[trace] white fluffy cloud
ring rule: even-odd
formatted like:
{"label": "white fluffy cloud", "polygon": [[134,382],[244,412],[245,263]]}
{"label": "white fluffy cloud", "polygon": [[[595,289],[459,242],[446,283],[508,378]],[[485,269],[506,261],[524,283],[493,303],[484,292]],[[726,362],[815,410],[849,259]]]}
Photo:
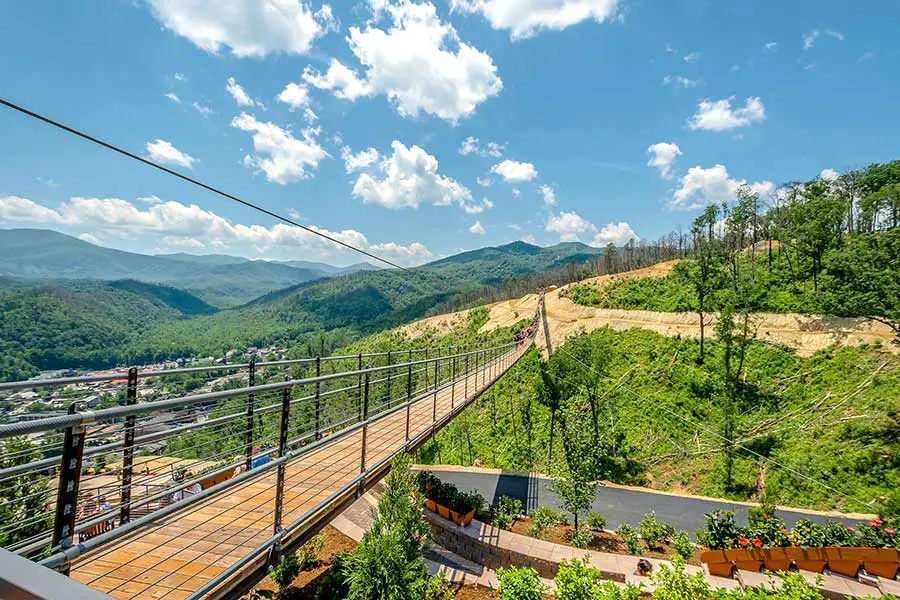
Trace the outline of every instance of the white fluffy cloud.
{"label": "white fluffy cloud", "polygon": [[217,53],[224,47],[228,47],[235,56],[260,58],[274,53],[303,54],[308,52],[314,40],[336,26],[330,6],[324,5],[314,13],[307,2],[302,0],[219,0],[213,3],[203,0],[149,0],[152,11],[164,26],[208,52]]}
{"label": "white fluffy cloud", "polygon": [[400,141],[394,140],[391,145],[392,154],[381,161],[379,168],[382,179],[367,173],[361,174],[354,185],[352,194],[365,202],[379,204],[388,208],[417,208],[420,204],[449,205],[455,203],[464,206],[472,202],[471,192],[464,186],[452,178],[439,174],[437,159],[415,144],[408,148]]}
{"label": "white fluffy cloud", "polygon": [[180,103],[181,101],[179,97],[173,92],[169,92],[163,95],[166,97],[176,103]]}
{"label": "white fluffy cloud", "polygon": [[482,146],[479,139],[469,135],[462,143],[458,151],[462,155],[476,154],[480,156],[498,158],[502,156],[505,149],[505,146],[495,142],[488,142]]}
{"label": "white fluffy cloud", "polygon": [[471,233],[479,235],[483,235],[486,233],[485,230],[479,221],[477,221],[467,230]]}
{"label": "white fluffy cloud", "polygon": [[594,237],[592,245],[600,247],[612,243],[617,246],[621,246],[627,243],[631,240],[639,241],[640,239],[635,233],[632,228],[628,223],[624,222],[613,223],[611,222],[601,228]]}
{"label": "white fluffy cloud", "polygon": [[[724,165],[718,164],[706,169],[699,166],[691,167],[686,174],[680,180],[680,187],[674,192],[669,204],[670,208],[687,210],[700,208],[708,204],[715,203],[731,202],[735,199],[738,188],[747,184],[747,180],[738,180],[731,177]],[[771,196],[775,190],[775,185],[769,181],[749,183],[752,190],[764,197]]]}
{"label": "white fluffy cloud", "polygon": [[342,147],[341,156],[345,163],[345,170],[347,174],[352,173],[358,170],[366,169],[379,159],[379,154],[377,150],[371,147],[356,154],[353,154],[352,149],[346,145]]}
{"label": "white fluffy cloud", "polygon": [[485,177],[483,178],[477,175],[476,179],[476,183],[481,186],[486,187],[490,186],[493,182],[492,181],[489,177]]}
{"label": "white fluffy cloud", "polygon": [[556,204],[556,199],[554,189],[548,185],[544,184],[539,186],[539,190],[542,195],[544,203],[548,206],[552,206]]}
{"label": "white fluffy cloud", "polygon": [[587,20],[593,20],[600,23],[616,17],[617,0],[451,0],[453,9],[471,13],[480,13],[494,29],[510,30],[511,39],[523,39],[534,35],[541,30],[561,30]]}
{"label": "white fluffy cloud", "polygon": [[330,155],[319,145],[315,137],[319,132],[315,129],[305,129],[302,133],[302,139],[298,139],[274,123],[259,121],[252,115],[243,112],[232,120],[231,126],[253,134],[254,155],[247,154],[242,161],[249,167],[263,171],[268,180],[282,185],[309,177],[309,169],[315,169],[320,161]]}
{"label": "white fluffy cloud", "polygon": [[[0,223],[34,223],[80,228],[89,227],[91,231],[82,233],[80,237],[90,236],[94,240],[112,238],[143,241],[147,247],[159,246],[180,248],[228,250],[245,256],[256,257],[262,255],[283,259],[304,257],[323,259],[357,260],[359,256],[303,229],[278,222],[272,226],[235,224],[219,215],[193,204],[187,205],[173,201],[153,201],[144,209],[119,198],[89,198],[75,197],[55,208],[48,207],[28,199],[12,196],[0,196]],[[353,230],[332,231],[312,226],[313,230],[379,255],[403,265],[415,265],[432,259],[433,255],[420,241],[405,245],[394,242],[372,244],[363,233]]]}
{"label": "white fluffy cloud", "polygon": [[723,131],[740,127],[764,120],[766,117],[763,102],[757,97],[748,97],[744,106],[733,110],[731,106],[732,98],[715,101],[704,100],[699,103],[697,112],[689,122],[689,127],[694,130]]}
{"label": "white fluffy cloud", "polygon": [[819,175],[819,179],[820,178],[827,181],[832,181],[837,180],[840,176],[839,172],[835,170],[830,168],[826,168],[821,171]]}
{"label": "white fluffy cloud", "polygon": [[593,224],[579,215],[575,211],[567,212],[563,211],[558,215],[552,215],[545,225],[546,232],[557,233],[560,237],[561,241],[578,241],[582,235],[587,234],[593,235],[597,230]]}
{"label": "white fluffy cloud", "polygon": [[251,107],[258,106],[263,106],[260,102],[252,98],[241,85],[237,83],[234,77],[229,77],[226,81],[226,90],[232,97],[239,106],[247,106]]}
{"label": "white fluffy cloud", "polygon": [[802,35],[803,43],[803,49],[806,50],[812,49],[814,47],[817,40],[820,36],[820,32],[817,30],[813,30]]}
{"label": "white fluffy cloud", "polygon": [[683,155],[680,149],[675,143],[659,142],[648,147],[648,152],[651,156],[647,163],[648,166],[658,168],[663,178],[671,178],[671,173],[672,165],[678,156]]}
{"label": "white fluffy cloud", "polygon": [[[416,4],[408,0],[380,0],[372,2],[376,18],[363,29],[354,26],[349,29],[348,44],[363,70],[362,75],[333,58],[326,73],[321,73],[309,67],[304,72],[305,81],[316,88],[332,90],[338,98],[354,100],[362,96],[384,95],[393,102],[401,116],[433,115],[452,122],[473,114],[477,106],[502,90],[502,84],[491,56],[462,41],[451,24],[440,22],[434,5],[428,2]],[[375,27],[383,12],[390,16],[391,26],[386,30]]]}
{"label": "white fluffy cloud", "polygon": [[618,246],[626,243],[632,239],[639,242],[639,238],[628,223],[624,222],[615,223],[611,222],[599,229],[592,223],[575,212],[562,212],[558,215],[552,215],[545,225],[545,231],[558,234],[562,242],[582,241],[598,247],[606,246],[611,242]]}
{"label": "white fluffy cloud", "polygon": [[479,214],[494,207],[494,205],[492,201],[486,198],[484,198],[481,203],[469,204],[462,205],[464,210],[467,214]]}
{"label": "white fluffy cloud", "polygon": [[277,101],[287,104],[292,112],[299,108],[306,107],[309,103],[309,97],[308,86],[291,82],[287,84],[277,97]]}
{"label": "white fluffy cloud", "polygon": [[146,143],[146,150],[150,159],[163,164],[168,164],[177,165],[188,169],[192,169],[195,159],[191,156],[177,149],[169,142],[158,138],[156,141]]}
{"label": "white fluffy cloud", "polygon": [[500,176],[506,181],[515,183],[518,182],[530,181],[536,178],[538,174],[536,169],[532,163],[515,161],[507,159],[493,166],[490,171]]}

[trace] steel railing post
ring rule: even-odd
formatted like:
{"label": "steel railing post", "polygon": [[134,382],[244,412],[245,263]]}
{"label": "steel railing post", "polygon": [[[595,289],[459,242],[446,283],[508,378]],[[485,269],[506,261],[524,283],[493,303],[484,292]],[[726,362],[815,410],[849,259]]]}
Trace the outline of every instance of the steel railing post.
{"label": "steel railing post", "polygon": [[[245,452],[246,456],[245,463],[245,470],[249,471],[251,468],[253,456],[254,411],[255,395],[249,392],[247,396],[246,419],[246,447]],[[250,360],[249,364],[248,387],[252,388],[255,384],[256,367],[255,357]]]}
{"label": "steel railing post", "polygon": [[[424,369],[425,383],[424,390],[427,390],[429,386],[428,379],[428,368],[427,361],[424,365]],[[425,348],[425,354],[424,358],[426,362],[429,358],[428,353],[428,348]]]}
{"label": "steel railing post", "polygon": [[[127,523],[130,519],[130,506],[133,471],[134,444],[136,415],[130,415],[125,418],[124,428],[123,459],[121,477],[120,500],[120,525]],[[137,389],[138,371],[137,367],[131,367],[128,372],[128,379],[126,391],[126,406],[134,406],[137,402]]]}
{"label": "steel railing post", "polygon": [[317,355],[315,364],[316,366],[316,376],[317,380],[315,384],[315,440],[321,439],[320,412],[321,383],[318,379],[321,375],[321,358]]}
{"label": "steel railing post", "polygon": [[361,452],[360,467],[360,473],[362,476],[357,492],[357,496],[361,495],[365,487],[366,459],[367,432],[368,424],[368,407],[370,378],[370,374],[366,372],[364,380],[363,420]]}
{"label": "steel railing post", "polygon": [[[287,453],[290,405],[291,399],[291,387],[286,387],[283,391],[282,396],[281,417],[279,441],[278,458],[282,457]],[[282,463],[277,468],[277,472],[275,502],[273,534],[277,534],[281,529],[282,525],[284,485],[286,465]],[[290,380],[287,376],[285,380]]]}
{"label": "steel railing post", "polygon": [[407,383],[407,395],[406,418],[406,426],[405,439],[407,443],[410,438],[410,418],[412,395],[412,365],[411,358],[412,354],[411,350],[409,354],[410,358],[408,366]]}
{"label": "steel railing post", "polygon": [[465,400],[468,401],[468,391],[469,369],[469,358],[468,347],[465,356],[465,377],[464,392]]}
{"label": "steel railing post", "polygon": [[[78,498],[84,447],[85,429],[84,425],[73,425],[65,429],[63,451],[61,459],[52,544],[53,548],[67,548],[72,546],[78,505]],[[78,412],[78,403],[72,403],[68,409],[68,414],[72,415]],[[68,561],[60,571],[68,576],[70,567]]]}
{"label": "steel railing post", "polygon": [[435,381],[433,397],[433,418],[432,427],[436,421],[437,407],[438,384],[438,380],[439,358],[435,362],[435,367],[434,371]]}
{"label": "steel railing post", "polygon": [[386,378],[386,387],[387,403],[388,409],[391,405],[391,371],[390,367],[392,363],[391,357],[391,353],[390,349],[387,353],[387,366],[388,366]]}
{"label": "steel railing post", "polygon": [[[357,407],[357,415],[358,421],[362,421],[362,409],[363,381],[363,377],[361,373],[358,376],[358,384]],[[362,371],[362,355],[360,352],[357,357],[357,371],[360,372]]]}
{"label": "steel railing post", "polygon": [[451,383],[451,410],[453,410],[455,405],[455,400],[456,366],[456,357],[455,352],[452,354]]}

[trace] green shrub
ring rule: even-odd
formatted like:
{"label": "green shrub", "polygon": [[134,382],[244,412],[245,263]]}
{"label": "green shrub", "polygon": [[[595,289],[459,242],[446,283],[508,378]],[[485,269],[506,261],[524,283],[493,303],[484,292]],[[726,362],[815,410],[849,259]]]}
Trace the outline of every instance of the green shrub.
{"label": "green shrub", "polygon": [[296,554],[291,554],[283,557],[280,563],[273,568],[270,574],[270,578],[282,589],[287,587],[297,576],[301,570],[301,564],[300,559]]}
{"label": "green shrub", "polygon": [[640,537],[645,541],[649,548],[656,548],[662,542],[666,541],[674,532],[673,526],[661,522],[656,519],[654,510],[646,514],[639,524],[639,529]]}
{"label": "green shrub", "polygon": [[[717,594],[720,600],[824,600],[820,592],[806,581],[800,573],[786,572],[780,577],[769,575],[772,585],[767,587],[726,590],[719,590]],[[889,596],[882,596],[882,600],[888,600]]]}
{"label": "green shrub", "polygon": [[587,523],[590,528],[595,531],[602,531],[606,527],[607,521],[605,516],[599,513],[595,512],[590,512],[587,517]]}
{"label": "green shrub", "polygon": [[554,580],[556,587],[555,595],[558,600],[594,600],[597,596],[601,575],[597,569],[589,566],[588,559],[585,557],[581,559],[561,560],[557,575]]}
{"label": "green shrub", "polygon": [[763,547],[768,548],[789,546],[791,542],[784,523],[781,519],[764,513],[757,522],[747,528],[747,537],[760,540]]}
{"label": "green shrub", "polygon": [[526,529],[526,535],[535,538],[539,539],[543,536],[544,529],[540,523],[536,521],[532,521]]}
{"label": "green shrub", "polygon": [[824,525],[826,539],[825,546],[843,547],[856,546],[859,542],[859,537],[855,529],[849,529],[842,524],[836,521],[829,521]]}
{"label": "green shrub", "polygon": [[429,577],[426,584],[424,596],[424,600],[453,600],[454,594],[451,589],[450,583],[439,573]]}
{"label": "green shrub", "polygon": [[318,564],[318,556],[324,546],[325,538],[320,534],[314,536],[300,547],[295,555],[299,558],[300,570],[305,570],[313,567]]}
{"label": "green shrub", "polygon": [[733,511],[717,510],[706,515],[706,533],[704,536],[704,543],[711,549],[727,549],[732,547],[735,543],[738,536],[738,531],[735,521]]}
{"label": "green shrub", "polygon": [[505,495],[500,497],[497,503],[491,507],[491,524],[502,529],[509,530],[514,522],[521,515],[522,505],[520,500],[511,498]]}
{"label": "green shrub", "polygon": [[758,506],[753,506],[748,509],[748,523],[751,527],[758,524],[763,520],[775,516],[775,506],[767,498],[763,498]]}
{"label": "green shrub", "polygon": [[672,544],[677,553],[686,560],[693,556],[694,552],[694,546],[691,542],[688,535],[685,531],[677,531],[672,537]]}
{"label": "green shrub", "polygon": [[421,495],[460,514],[466,514],[473,510],[480,512],[485,505],[485,499],[475,491],[467,492],[460,492],[456,486],[442,481],[430,471],[421,471],[415,475],[416,487]]}
{"label": "green shrub", "polygon": [[629,554],[636,555],[640,555],[642,550],[640,540],[637,533],[633,527],[626,523],[622,523],[616,531],[625,543]]}
{"label": "green shrub", "polygon": [[595,600],[640,600],[642,586],[636,586],[630,583],[626,584],[624,588],[609,580],[604,580],[599,583],[596,589]]}
{"label": "green shrub", "polygon": [[656,588],[653,594],[654,600],[704,600],[713,597],[713,592],[706,580],[704,573],[700,572],[690,575],[686,572],[684,559],[679,556],[675,556],[670,564],[663,563],[651,576],[651,581]]}
{"label": "green shrub", "polygon": [[316,591],[316,596],[317,600],[325,600],[342,599],[346,597],[349,592],[349,584],[347,580],[346,565],[351,552],[345,552],[336,553],[332,558],[331,567],[322,577]]}
{"label": "green shrub", "polygon": [[791,531],[791,536],[795,544],[804,548],[813,547],[825,547],[827,539],[826,528],[806,518],[800,518],[794,525]]}
{"label": "green shrub", "polygon": [[542,528],[549,528],[559,524],[562,524],[565,520],[561,514],[544,505],[543,504],[530,513],[529,517],[536,522],[541,524]]}
{"label": "green shrub", "polygon": [[500,585],[500,592],[499,599],[504,600],[542,600],[545,589],[535,569],[526,567],[518,568],[498,568],[497,573]]}
{"label": "green shrub", "polygon": [[577,548],[587,548],[593,537],[593,532],[589,529],[582,526],[571,531],[570,541],[572,545]]}

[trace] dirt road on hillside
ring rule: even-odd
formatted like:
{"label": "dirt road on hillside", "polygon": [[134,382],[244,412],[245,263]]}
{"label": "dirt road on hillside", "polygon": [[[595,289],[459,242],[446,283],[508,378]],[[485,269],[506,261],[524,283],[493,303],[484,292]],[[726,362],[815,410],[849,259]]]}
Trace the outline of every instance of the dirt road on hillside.
{"label": "dirt road on hillside", "polygon": [[[787,346],[801,356],[809,356],[834,343],[851,346],[881,342],[883,350],[900,354],[900,348],[890,342],[895,336],[889,326],[862,318],[831,318],[791,313],[755,313],[752,318],[757,339]],[[581,331],[588,331],[607,326],[618,331],[636,327],[651,330],[664,335],[699,338],[699,319],[697,313],[668,313],[638,310],[602,309],[577,305],[567,298],[559,297],[564,287],[544,294],[552,345],[557,348],[567,338]],[[536,308],[537,294],[531,294],[522,298],[486,305],[490,310],[490,320],[481,328],[482,333],[500,327],[507,327],[524,318],[530,318]],[[402,328],[413,338],[430,329],[443,333],[466,321],[468,310],[417,321]],[[642,277],[660,277],[669,274],[677,261],[671,261],[646,268],[616,275],[596,277],[580,282],[602,284],[613,279]],[[715,315],[708,313],[706,333],[709,337],[714,338]],[[542,331],[535,339],[538,346],[545,354],[545,341]]]}

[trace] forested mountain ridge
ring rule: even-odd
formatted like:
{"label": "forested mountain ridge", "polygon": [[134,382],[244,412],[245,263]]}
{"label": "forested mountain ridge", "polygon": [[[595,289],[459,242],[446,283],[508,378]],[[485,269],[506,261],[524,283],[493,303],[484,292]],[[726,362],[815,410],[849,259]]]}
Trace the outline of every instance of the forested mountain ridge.
{"label": "forested mountain ridge", "polygon": [[223,255],[191,255],[187,254],[147,255],[101,247],[55,231],[38,229],[0,229],[0,275],[41,280],[52,279],[91,279],[104,281],[126,279],[176,286],[197,295],[205,301],[220,308],[240,305],[271,291],[340,273],[347,270],[322,263],[311,263],[307,266],[293,265],[271,261],[257,261]]}

